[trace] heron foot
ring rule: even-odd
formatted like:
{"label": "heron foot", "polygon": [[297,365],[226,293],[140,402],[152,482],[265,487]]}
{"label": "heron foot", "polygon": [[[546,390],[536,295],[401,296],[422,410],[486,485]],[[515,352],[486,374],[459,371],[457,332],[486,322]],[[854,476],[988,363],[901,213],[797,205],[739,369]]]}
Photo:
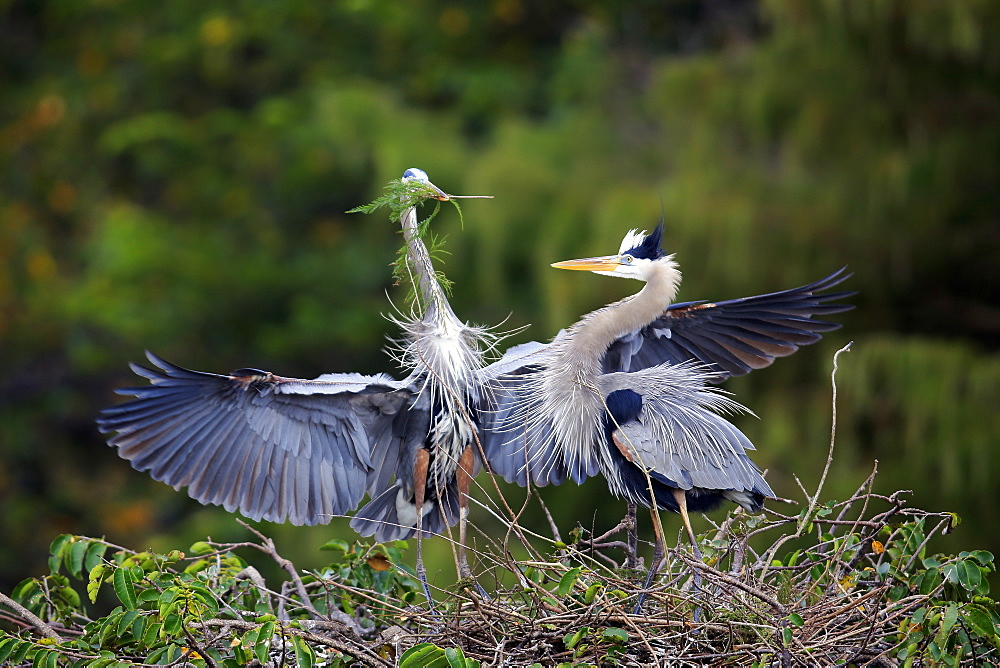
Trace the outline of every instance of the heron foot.
{"label": "heron foot", "polygon": [[474,590],[476,594],[485,600],[492,600],[490,596],[472,575],[461,578],[456,584],[456,590]]}

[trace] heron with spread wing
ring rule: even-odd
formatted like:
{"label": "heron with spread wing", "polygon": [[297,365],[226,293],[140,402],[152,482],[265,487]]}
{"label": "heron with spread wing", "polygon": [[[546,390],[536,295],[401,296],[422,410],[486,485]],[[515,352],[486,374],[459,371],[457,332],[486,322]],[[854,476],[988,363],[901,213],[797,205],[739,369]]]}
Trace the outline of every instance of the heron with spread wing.
{"label": "heron with spread wing", "polygon": [[651,233],[629,231],[615,255],[554,263],[553,267],[642,280],[644,286],[637,294],[588,314],[545,346],[537,344],[523,351],[520,367],[504,378],[500,404],[484,440],[487,458],[494,470],[512,483],[559,484],[569,477],[577,482],[601,472],[615,496],[654,509],[655,547],[647,588],[662,558],[663,538],[655,508],[679,512],[696,551],[698,549],[687,512],[711,510],[727,499],[754,513],[774,494],[747,453],[755,447],[724,415],[744,409],[708,384],[770,364],[775,357],[787,355],[839,325],[818,320],[813,316],[847,310],[851,306],[827,303],[852,294],[822,292],[846,279],[843,270],[815,283],[787,291],[724,302],[673,304],[681,278],[675,259],[661,250],[662,224]]}
{"label": "heron with spread wing", "polygon": [[[103,433],[117,432],[108,442],[133,466],[205,503],[219,505],[254,519],[313,526],[356,509],[367,491],[372,499],[352,519],[351,525],[362,534],[383,541],[418,536],[417,568],[426,596],[431,600],[423,563],[421,538],[424,532],[440,534],[460,520],[459,559],[463,577],[470,575],[464,548],[469,484],[480,463],[473,447],[486,382],[502,369],[496,366],[489,376],[483,372],[483,349],[493,344],[487,331],[461,322],[451,309],[417,229],[416,203],[402,210],[401,221],[406,244],[405,259],[418,296],[412,315],[397,319],[404,333],[400,357],[411,373],[401,382],[385,375],[325,374],[313,380],[287,378],[251,368],[222,375],[186,370],[147,352],[154,369],[132,364],[132,370],[151,384],[118,391],[134,399],[103,410],[98,423]],[[407,169],[402,179],[420,191],[420,197],[449,198],[418,169]]]}

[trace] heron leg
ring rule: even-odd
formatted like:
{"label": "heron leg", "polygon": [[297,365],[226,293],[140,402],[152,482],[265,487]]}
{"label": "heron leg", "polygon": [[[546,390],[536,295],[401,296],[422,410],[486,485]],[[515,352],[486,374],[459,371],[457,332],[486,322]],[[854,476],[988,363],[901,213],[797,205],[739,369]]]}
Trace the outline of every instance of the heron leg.
{"label": "heron leg", "polygon": [[696,538],[691,525],[687,509],[686,494],[684,490],[674,488],[672,491],[674,498],[678,505],[679,511],[691,542],[695,556],[700,560],[703,560],[703,556],[698,546]]}
{"label": "heron leg", "polygon": [[633,614],[637,615],[641,614],[641,610],[649,589],[663,559],[664,549],[664,544],[662,531],[656,509],[652,509],[651,513],[655,536],[654,551],[650,567],[641,593],[635,607]]}
{"label": "heron leg", "polygon": [[468,562],[466,545],[467,531],[467,520],[469,513],[469,494],[471,483],[474,460],[472,447],[468,445],[461,455],[456,473],[456,482],[459,498],[459,542],[458,546],[459,564],[459,577],[464,578],[473,578],[477,592],[486,599],[490,598],[483,588],[475,580]]}
{"label": "heron leg", "polygon": [[423,508],[425,497],[430,454],[427,449],[419,448],[416,453],[413,476],[414,496],[417,517],[416,528],[417,547],[416,572],[429,604],[433,607],[433,598],[430,591],[422,552],[423,530]]}
{"label": "heron leg", "polygon": [[[700,561],[704,560],[691,525],[687,509],[686,496],[686,491],[674,488],[672,492],[678,505],[679,511],[691,542],[695,556]],[[700,591],[701,577],[697,569],[693,569],[692,574],[693,578],[692,583],[692,589],[696,594]],[[694,622],[700,621],[700,607],[696,607],[694,613]]]}

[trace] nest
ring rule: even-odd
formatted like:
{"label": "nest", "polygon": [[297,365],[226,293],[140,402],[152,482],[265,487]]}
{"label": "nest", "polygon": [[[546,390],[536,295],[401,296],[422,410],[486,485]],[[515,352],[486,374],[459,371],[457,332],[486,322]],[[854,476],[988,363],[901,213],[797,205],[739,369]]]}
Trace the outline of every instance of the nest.
{"label": "nest", "polygon": [[[948,529],[954,516],[906,507],[903,491],[885,496],[863,490],[847,501],[816,507],[793,518],[772,512],[758,518],[736,511],[701,542],[704,561],[695,558],[687,547],[671,549],[640,613],[634,610],[646,572],[607,564],[606,551],[628,549],[607,534],[559,549],[551,561],[498,561],[482,575],[502,581],[514,573],[517,585],[500,589],[486,599],[468,582],[461,582],[435,610],[420,607],[382,608],[379,616],[388,613],[406,621],[383,632],[370,648],[398,657],[420,642],[461,649],[464,656],[485,666],[578,663],[598,665],[676,665],[713,663],[727,665],[895,665],[907,636],[899,631],[917,610],[942,594],[944,579],[927,593],[911,591],[910,574],[923,567],[916,558],[932,536]],[[754,538],[769,534],[778,537],[763,549],[753,549]],[[848,519],[853,510],[882,506],[881,511]],[[987,648],[979,658],[996,655]],[[896,545],[910,545],[913,555]]]}
{"label": "nest", "polygon": [[[833,456],[834,428],[826,467],[814,494],[805,491],[800,513],[786,516],[772,509],[753,517],[738,509],[698,539],[700,556],[683,542],[670,549],[650,587],[637,556],[634,513],[603,535],[595,536],[580,528],[565,542],[550,517],[551,538],[529,533],[500,494],[500,505],[508,530],[502,541],[488,537],[476,554],[477,574],[437,593],[431,605],[401,555],[406,543],[366,544],[334,540],[323,546],[338,553],[329,567],[306,574],[278,553],[272,540],[248,526],[259,540],[240,543],[198,542],[184,553],[140,553],[97,539],[61,535],[53,544],[50,575],[23,582],[10,597],[0,593],[0,619],[16,632],[0,632],[0,661],[15,665],[56,665],[60,658],[82,665],[110,665],[118,661],[213,666],[221,664],[364,666],[691,665],[776,666],[940,664],[979,665],[1000,662],[1000,606],[987,597],[994,556],[981,550],[953,555],[929,554],[928,543],[953,527],[955,515],[908,507],[904,490],[886,496],[873,491],[878,466],[847,501],[818,502]],[[86,582],[87,595],[95,601],[102,586],[109,583],[122,605],[103,618],[90,619],[61,569]],[[279,565],[287,577],[277,590],[269,587],[256,566],[234,552],[248,549]],[[513,558],[512,547],[528,557]]]}

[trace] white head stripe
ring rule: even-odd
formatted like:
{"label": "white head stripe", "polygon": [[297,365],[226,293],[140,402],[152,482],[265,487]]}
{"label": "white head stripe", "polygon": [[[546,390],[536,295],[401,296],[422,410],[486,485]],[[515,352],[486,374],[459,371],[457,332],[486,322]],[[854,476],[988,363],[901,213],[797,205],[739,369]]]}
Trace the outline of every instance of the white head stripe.
{"label": "white head stripe", "polygon": [[632,228],[625,236],[622,241],[619,251],[620,254],[639,245],[647,236],[646,230],[640,231]]}

